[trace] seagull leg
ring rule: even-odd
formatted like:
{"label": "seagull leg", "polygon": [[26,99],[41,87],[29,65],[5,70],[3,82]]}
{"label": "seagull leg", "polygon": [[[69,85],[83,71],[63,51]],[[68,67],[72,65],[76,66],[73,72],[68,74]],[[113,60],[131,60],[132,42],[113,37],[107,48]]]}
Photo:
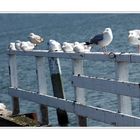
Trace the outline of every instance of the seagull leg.
{"label": "seagull leg", "polygon": [[105,45],[103,48],[102,48],[105,55],[109,54],[107,53],[107,49]]}

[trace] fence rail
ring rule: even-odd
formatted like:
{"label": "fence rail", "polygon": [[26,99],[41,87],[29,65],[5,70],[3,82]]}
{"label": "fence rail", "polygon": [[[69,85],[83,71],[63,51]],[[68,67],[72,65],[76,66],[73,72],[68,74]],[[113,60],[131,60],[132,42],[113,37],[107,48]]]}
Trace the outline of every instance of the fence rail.
{"label": "fence rail", "polygon": [[140,84],[136,82],[124,82],[118,81],[111,79],[100,78],[94,77],[90,77],[79,75],[81,76],[74,76],[72,77],[72,81],[73,85],[78,87],[94,90],[105,92],[121,95],[133,97],[138,98],[140,98]]}
{"label": "fence rail", "polygon": [[51,107],[58,108],[64,110],[68,112],[74,113],[78,115],[86,117],[97,120],[98,121],[104,122],[112,125],[119,126],[140,126],[140,118],[134,116],[128,115],[121,113],[119,113],[112,111],[100,108],[91,106],[83,105],[77,102],[68,100],[55,97],[50,96],[48,95],[38,94],[35,92],[28,91],[20,89],[9,88],[9,92],[11,96],[17,96],[24,99],[32,101],[37,103],[46,105]]}
{"label": "fence rail", "polygon": [[[62,122],[60,116],[65,118],[67,124],[68,123],[67,116],[66,112],[70,112],[76,114],[78,117],[80,127],[81,126],[87,126],[86,119],[89,118],[106,123],[117,126],[140,126],[140,118],[132,115],[132,106],[131,99],[132,97],[136,98],[140,98],[140,83],[136,82],[129,82],[128,79],[129,74],[128,65],[130,63],[140,63],[140,54],[134,53],[129,53],[113,52],[106,54],[102,52],[77,53],[52,52],[49,52],[48,50],[35,50],[31,51],[26,51],[28,52],[20,51],[8,51],[9,59],[9,66],[11,82],[11,86],[9,88],[9,93],[13,98],[13,112],[19,113],[20,109],[16,110],[15,106],[19,107],[18,103],[18,98],[22,98],[40,104],[40,108],[43,108],[42,115],[46,117],[41,119],[48,124],[48,112],[47,108],[48,106],[56,108],[59,121]],[[18,88],[16,60],[16,55],[29,56],[35,56],[37,65],[38,88],[38,92],[37,93]],[[92,106],[87,106],[86,104],[85,95],[86,97],[85,89],[98,90],[96,91],[107,92],[115,94],[118,96],[118,106],[119,104],[118,112],[116,112],[109,110]],[[115,68],[116,78],[114,79],[108,79],[96,77],[91,77],[84,75],[83,66],[84,60],[97,61],[110,61],[115,64]],[[73,68],[71,81],[74,88],[75,99],[72,101],[65,99],[63,88],[63,83],[61,83],[61,67],[59,62],[59,58],[71,59],[73,63]],[[46,81],[44,64],[44,57],[47,57],[49,61],[49,65],[51,74],[54,96],[47,95],[47,86],[45,82]],[[58,79],[59,84],[56,84],[54,79]],[[45,114],[43,113],[45,108]]]}
{"label": "fence rail", "polygon": [[27,56],[37,56],[52,57],[57,58],[74,59],[90,60],[95,61],[110,61],[121,62],[136,63],[140,63],[140,54],[136,53],[128,53],[116,52],[112,52],[108,54],[105,55],[103,52],[97,52],[81,53],[77,53],[69,52],[71,53],[57,52],[50,52],[47,50],[35,50],[26,52],[22,51],[10,51],[8,52],[9,56],[11,54]]}

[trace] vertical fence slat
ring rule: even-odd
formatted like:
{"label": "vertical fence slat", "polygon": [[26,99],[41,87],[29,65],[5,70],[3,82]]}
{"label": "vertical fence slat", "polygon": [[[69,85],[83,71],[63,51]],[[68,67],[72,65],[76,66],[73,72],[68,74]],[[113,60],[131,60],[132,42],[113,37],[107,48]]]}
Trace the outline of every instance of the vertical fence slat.
{"label": "vertical fence slat", "polygon": [[[16,55],[9,55],[9,73],[10,77],[11,87],[17,88],[18,86],[17,70],[16,57]],[[12,97],[13,110],[12,114],[14,115],[19,114],[20,110],[19,103],[19,98],[17,97]]]}
{"label": "vertical fence slat", "polygon": [[[59,98],[63,98],[64,100],[65,96],[64,94],[63,87],[61,77],[61,73],[60,62],[58,58],[48,58],[50,71],[52,84],[54,96]],[[58,122],[60,126],[64,126],[68,125],[68,117],[67,112],[60,109],[57,109],[57,114]]]}
{"label": "vertical fence slat", "polygon": [[[85,95],[85,89],[84,88],[74,87],[75,93],[75,101],[80,103],[84,105],[86,104]],[[80,60],[76,59],[78,60],[73,60],[73,74],[76,75],[80,75],[84,74],[83,67],[83,60]],[[78,115],[79,126],[87,126],[87,119],[85,117],[79,116]]]}
{"label": "vertical fence slat", "polygon": [[[46,82],[45,67],[45,58],[43,57],[36,57],[36,63],[37,73],[38,89],[39,93],[46,94],[47,94],[47,86]],[[41,123],[43,124],[47,124],[47,125],[49,124],[48,111],[48,107],[44,105],[41,104],[40,107],[41,119]]]}
{"label": "vertical fence slat", "polygon": [[[128,69],[128,63],[126,62],[116,62],[115,64],[116,76],[116,80],[121,81],[128,81],[129,70]],[[120,95],[118,97],[119,110],[118,111],[123,113],[131,115],[132,113],[132,108],[131,97]]]}

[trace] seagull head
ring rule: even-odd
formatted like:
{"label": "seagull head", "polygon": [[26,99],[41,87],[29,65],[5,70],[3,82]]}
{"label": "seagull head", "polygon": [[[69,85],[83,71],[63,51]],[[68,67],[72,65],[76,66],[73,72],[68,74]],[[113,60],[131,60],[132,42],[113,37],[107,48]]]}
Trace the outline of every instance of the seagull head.
{"label": "seagull head", "polygon": [[34,33],[30,33],[29,36],[30,38],[30,36],[34,36],[35,34]]}
{"label": "seagull head", "polygon": [[113,39],[113,34],[111,28],[105,28],[104,32],[103,33],[104,37],[109,39],[111,42]]}
{"label": "seagull head", "polygon": [[104,32],[102,33],[107,33],[112,34],[112,32],[111,28],[105,28]]}
{"label": "seagull head", "polygon": [[128,37],[135,37],[136,36],[136,32],[132,30],[131,29],[128,33]]}

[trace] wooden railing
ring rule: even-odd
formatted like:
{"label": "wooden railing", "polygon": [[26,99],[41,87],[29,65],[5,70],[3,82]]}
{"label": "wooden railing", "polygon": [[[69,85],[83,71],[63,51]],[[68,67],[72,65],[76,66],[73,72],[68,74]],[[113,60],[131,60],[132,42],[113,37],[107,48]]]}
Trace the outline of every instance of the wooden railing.
{"label": "wooden railing", "polygon": [[[11,84],[9,88],[9,95],[11,95],[13,100],[13,114],[18,114],[20,111],[19,106],[19,102],[18,98],[22,98],[40,104],[40,108],[42,116],[42,123],[48,124],[48,111],[47,106],[53,107],[57,109],[58,121],[60,125],[64,125],[68,124],[68,117],[67,112],[75,113],[78,117],[80,127],[81,126],[86,126],[87,122],[86,118],[90,118],[99,121],[116,126],[140,126],[140,118],[132,115],[132,106],[131,99],[132,97],[136,98],[140,98],[140,83],[136,82],[128,82],[129,71],[128,67],[129,63],[140,63],[140,54],[134,53],[125,53],[117,52],[105,54],[102,52],[77,53],[52,52],[49,52],[48,50],[35,50],[26,52],[20,51],[8,51],[9,59],[9,65]],[[16,60],[16,55],[28,56],[32,56],[36,57],[36,62],[38,85],[38,93],[36,93],[22,89],[19,89],[18,86]],[[103,92],[107,92],[118,95],[118,106],[119,104],[118,112],[113,111],[102,108],[91,106],[86,105],[85,95],[86,97],[85,89],[89,89]],[[83,68],[83,64],[85,60],[98,61],[110,61],[115,64],[115,71],[116,79],[109,79],[94,77],[90,77],[84,74]],[[65,99],[65,96],[63,90],[63,84],[61,78],[61,69],[59,61],[59,58],[71,59],[73,64],[73,69],[71,81],[74,88],[75,93],[75,98],[73,101]],[[54,96],[47,95],[47,89],[44,64],[44,57],[48,57],[52,84],[53,88]]]}

